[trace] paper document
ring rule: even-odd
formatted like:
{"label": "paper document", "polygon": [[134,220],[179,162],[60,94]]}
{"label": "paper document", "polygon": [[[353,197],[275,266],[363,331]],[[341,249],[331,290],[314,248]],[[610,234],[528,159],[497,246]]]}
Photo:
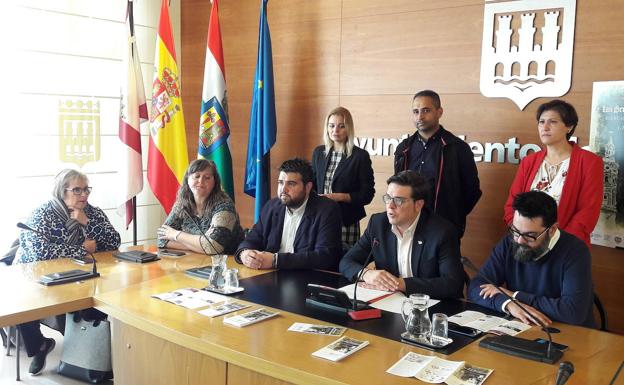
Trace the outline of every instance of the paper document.
{"label": "paper document", "polygon": [[[380,290],[372,289],[359,285],[357,288],[357,299],[366,302],[370,302],[383,297],[391,295],[394,292]],[[354,296],[355,284],[351,284],[338,289],[345,292],[346,292],[349,298],[349,299],[353,300]]]}
{"label": "paper document", "polygon": [[[371,307],[398,314],[401,314],[402,304],[406,297],[402,292],[392,292],[368,288],[360,285],[357,289],[357,299],[366,302],[368,302]],[[351,284],[338,289],[346,293],[350,299],[353,299],[353,292],[355,288],[355,284]],[[428,305],[429,308],[440,302],[440,300],[430,299]]]}
{"label": "paper document", "polygon": [[224,323],[232,325],[232,326],[241,327],[253,324],[273,317],[279,314],[279,312],[274,312],[263,308],[226,318],[224,318]]}
{"label": "paper document", "polygon": [[333,326],[323,325],[319,325],[303,323],[295,323],[289,327],[288,331],[298,332],[312,334],[325,335],[336,336],[340,336],[346,331],[346,327]]}
{"label": "paper document", "polygon": [[222,315],[237,311],[251,306],[252,305],[245,304],[238,302],[232,302],[228,303],[225,303],[218,305],[199,311],[200,314],[213,318]]}
{"label": "paper document", "polygon": [[211,305],[215,303],[222,302],[228,299],[228,297],[203,290],[195,288],[184,288],[169,292],[151,295],[151,297],[175,304],[190,309],[195,309]]}
{"label": "paper document", "polygon": [[492,369],[480,368],[474,367],[462,361],[454,361],[446,360],[433,356],[425,356],[413,352],[409,352],[390,368],[387,371],[387,373],[403,377],[414,377],[422,381],[430,383],[441,383],[445,382],[449,385],[479,385],[483,383],[488,376],[492,373]]}
{"label": "paper document", "polygon": [[496,334],[505,334],[513,336],[523,331],[530,329],[531,326],[515,320],[507,320],[503,318],[485,314],[480,312],[472,311],[468,310],[449,317],[448,321],[459,325],[473,328],[484,332]]}
{"label": "paper document", "polygon": [[[382,299],[378,301],[371,303],[370,306],[382,310],[398,314],[402,314],[402,306],[404,301],[406,297],[402,292],[396,292],[388,297]],[[430,299],[428,302],[428,307],[432,307],[441,301],[434,299]]]}
{"label": "paper document", "polygon": [[333,361],[338,361],[352,354],[368,345],[370,341],[361,341],[353,338],[343,337],[319,350],[311,354],[314,356]]}

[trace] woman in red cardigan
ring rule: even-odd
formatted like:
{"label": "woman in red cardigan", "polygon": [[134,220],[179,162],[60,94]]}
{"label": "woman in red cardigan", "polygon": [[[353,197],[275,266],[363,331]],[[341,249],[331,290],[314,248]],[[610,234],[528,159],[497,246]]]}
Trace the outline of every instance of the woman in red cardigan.
{"label": "woman in red cardigan", "polygon": [[603,198],[604,171],[602,158],[588,151],[581,149],[576,143],[567,141],[573,134],[578,122],[578,117],[573,105],[561,100],[553,100],[539,106],[536,115],[540,140],[546,149],[527,156],[522,160],[510,189],[508,198],[505,206],[504,219],[507,224],[511,224],[513,216],[512,202],[516,194],[532,190],[539,190],[547,193],[558,202],[558,227],[576,236],[590,246],[590,235],[598,221]]}

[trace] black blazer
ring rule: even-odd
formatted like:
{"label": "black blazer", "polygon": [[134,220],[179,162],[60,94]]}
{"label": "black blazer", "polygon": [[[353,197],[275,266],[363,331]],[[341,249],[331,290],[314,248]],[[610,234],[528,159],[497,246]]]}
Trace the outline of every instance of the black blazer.
{"label": "black blazer", "polygon": [[[460,255],[459,242],[456,230],[451,223],[423,208],[414,235],[411,259],[414,278],[405,278],[406,294],[423,293],[437,299],[463,297],[463,268],[460,261]],[[353,281],[357,278],[357,274],[363,269],[363,264],[373,248],[373,252],[376,269],[385,270],[398,277],[399,273],[397,257],[397,241],[385,212],[372,215],[365,232],[358,242],[347,252],[340,262],[339,270],[344,276]]]}
{"label": "black blazer", "polygon": [[[343,157],[336,169],[334,175],[332,182],[332,191],[338,193],[349,193],[352,199],[350,203],[342,202],[338,202],[342,217],[342,223],[345,225],[350,225],[367,216],[363,207],[371,202],[375,194],[374,185],[374,177],[371,160],[368,152],[354,145],[352,154],[348,157]],[[314,150],[312,158],[314,188],[319,194],[323,193],[325,181],[325,176],[330,154],[325,154],[325,146],[321,145]]]}
{"label": "black blazer", "polygon": [[[342,253],[341,248],[341,222],[336,202],[324,197],[319,197],[316,193],[311,192],[302,218],[294,239],[294,253],[279,253],[277,267],[281,269],[292,269],[303,268],[336,270]],[[286,207],[280,202],[279,198],[273,198],[263,206],[260,218],[243,241],[239,246],[235,256],[236,262],[241,263],[240,254],[244,249],[252,249],[276,253],[280,247]]]}

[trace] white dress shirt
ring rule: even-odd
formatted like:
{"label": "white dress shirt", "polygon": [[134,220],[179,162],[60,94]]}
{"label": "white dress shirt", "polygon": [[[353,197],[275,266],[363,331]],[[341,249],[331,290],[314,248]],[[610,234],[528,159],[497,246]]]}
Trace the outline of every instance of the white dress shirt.
{"label": "white dress shirt", "polygon": [[279,252],[294,253],[294,245],[295,237],[307,204],[307,198],[300,207],[296,209],[292,210],[290,208],[286,207],[281,240]]}
{"label": "white dress shirt", "polygon": [[413,223],[401,235],[398,229],[394,224],[390,230],[394,233],[397,239],[397,258],[399,274],[400,278],[409,278],[413,277],[411,262],[412,249],[414,232],[419,220],[420,212]]}

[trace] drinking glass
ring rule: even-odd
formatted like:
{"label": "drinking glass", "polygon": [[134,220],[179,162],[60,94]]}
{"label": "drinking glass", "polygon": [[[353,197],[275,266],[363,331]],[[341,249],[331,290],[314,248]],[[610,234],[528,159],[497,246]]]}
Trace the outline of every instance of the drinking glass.
{"label": "drinking glass", "polygon": [[233,291],[237,289],[238,289],[239,285],[238,274],[238,269],[234,268],[226,270],[225,275],[225,290],[228,291]]}
{"label": "drinking glass", "polygon": [[432,316],[432,335],[431,339],[434,344],[436,339],[448,339],[448,318],[446,314],[440,313],[434,313]]}

